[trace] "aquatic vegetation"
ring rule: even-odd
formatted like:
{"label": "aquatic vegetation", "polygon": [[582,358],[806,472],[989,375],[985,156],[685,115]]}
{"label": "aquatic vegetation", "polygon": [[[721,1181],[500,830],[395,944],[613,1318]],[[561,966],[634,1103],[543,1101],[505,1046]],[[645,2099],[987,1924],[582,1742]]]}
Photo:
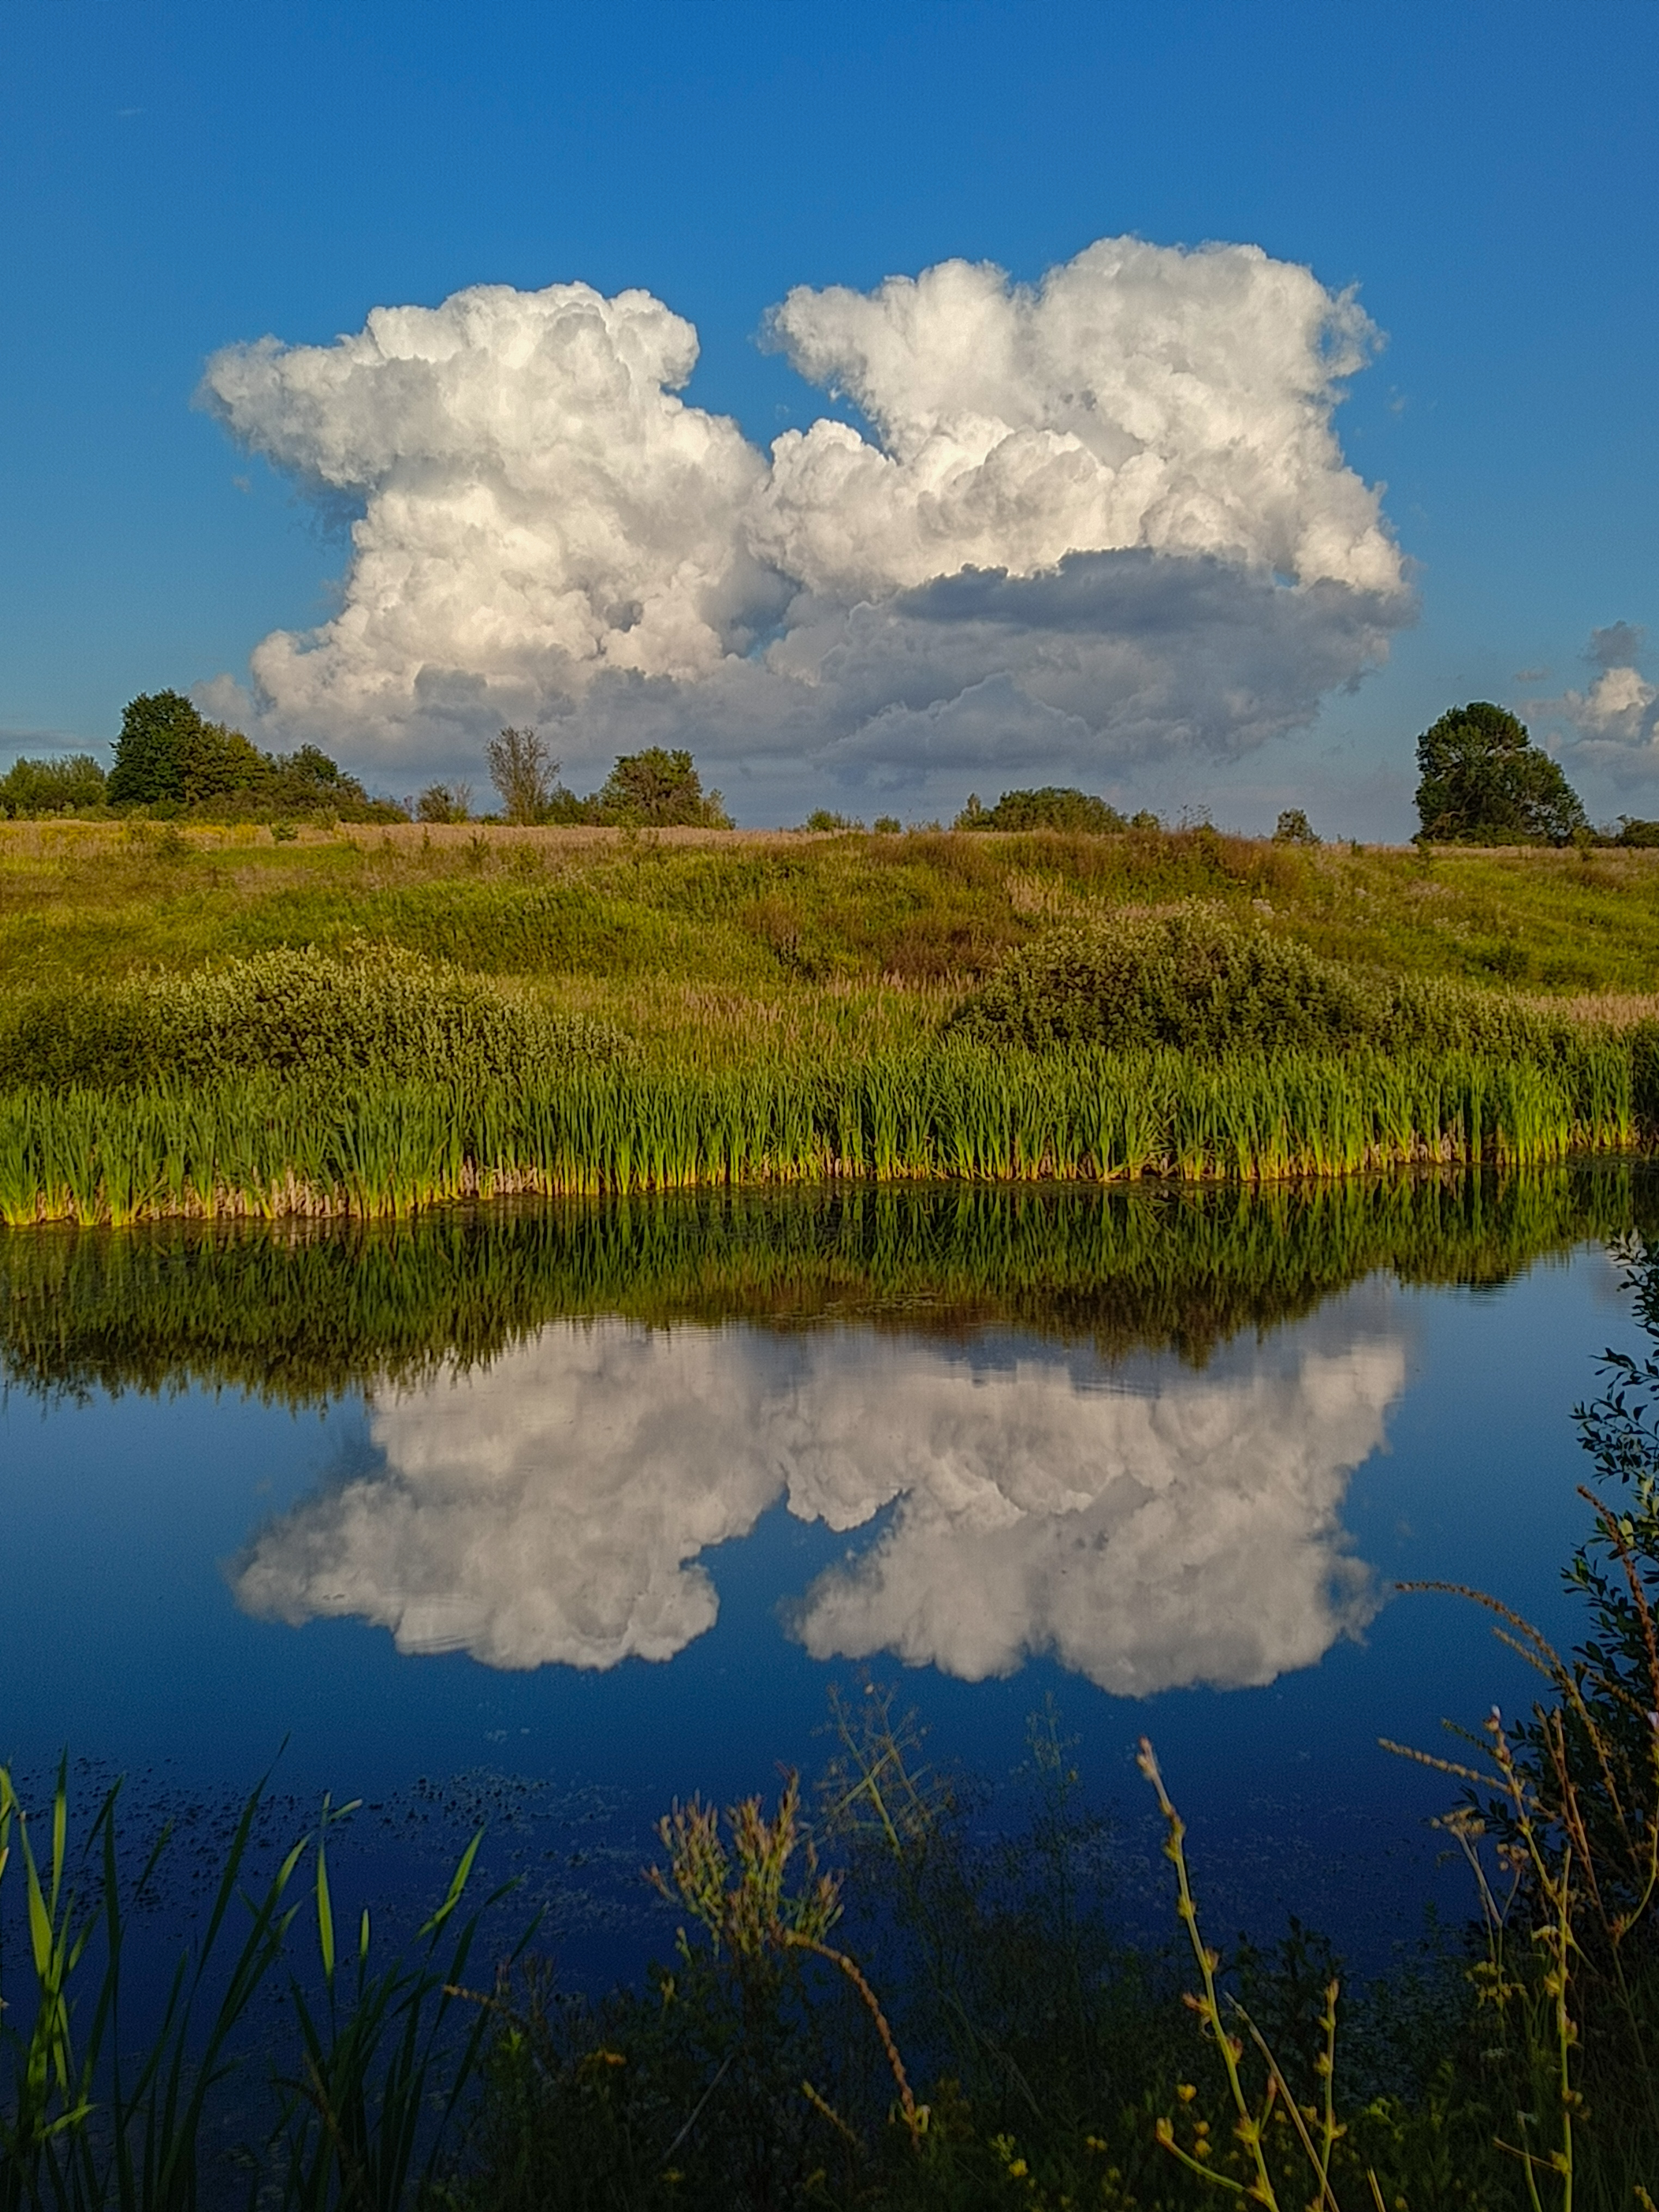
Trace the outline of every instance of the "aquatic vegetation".
{"label": "aquatic vegetation", "polygon": [[1324,1177],[1416,1163],[1526,1164],[1635,1146],[1640,1133],[1632,1053],[1623,1038],[1588,1036],[1554,1065],[1472,1052],[1277,1055],[1195,1061],[1170,1052],[1015,1054],[965,1042],[817,1068],[781,1064],[696,1071],[585,1059],[508,1079],[454,1082],[366,1074],[349,1083],[261,1073],[196,1085],[162,1083],[114,1091],[34,1088],[0,1096],[0,1221],[124,1222],[171,1214],[215,1218],[394,1214],[461,1197],[647,1192],[852,1178],[1012,1181]]}
{"label": "aquatic vegetation", "polygon": [[[328,1870],[327,1831],[355,1807],[324,1804],[315,1837],[301,1837],[252,1893],[250,1848],[264,1784],[244,1802],[198,1936],[178,1961],[155,2024],[136,2049],[123,2035],[124,1959],[167,1847],[167,1832],[152,1844],[136,1877],[121,1863],[115,1787],[72,1849],[66,1756],[60,1765],[39,1854],[9,1772],[0,1767],[0,1877],[16,1847],[28,1944],[24,1971],[4,1978],[0,2036],[11,2077],[0,2092],[0,2209],[76,2212],[167,2212],[240,2195],[236,2166],[252,2170],[259,2202],[307,2212],[338,2206],[396,2208],[428,2191],[480,2051],[486,2019],[473,2006],[454,2019],[484,1906],[461,1912],[479,1838],[463,1853],[443,1899],[418,1931],[416,1958],[371,1969],[371,1918],[364,1911],[349,1959],[340,1955]],[[273,2081],[247,2045],[256,2005],[278,1979],[288,1984],[279,2015],[285,2039]],[[302,1978],[287,1941],[301,1904],[290,1887],[309,1855],[319,1987]],[[227,2160],[221,2136],[227,2085],[252,2075],[242,2101],[260,2139]]]}

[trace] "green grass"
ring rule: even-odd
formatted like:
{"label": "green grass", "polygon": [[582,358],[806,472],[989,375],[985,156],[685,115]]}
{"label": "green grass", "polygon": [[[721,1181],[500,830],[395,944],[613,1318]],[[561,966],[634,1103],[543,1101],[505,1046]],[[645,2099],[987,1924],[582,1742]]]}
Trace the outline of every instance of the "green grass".
{"label": "green grass", "polygon": [[105,1091],[35,1087],[0,1097],[0,1220],[14,1226],[57,1220],[119,1224],[154,1216],[391,1215],[459,1198],[654,1192],[834,1179],[1000,1181],[1324,1177],[1419,1163],[1536,1164],[1577,1152],[1631,1150],[1638,1139],[1638,1071],[1627,1039],[1591,1033],[1555,1063],[1474,1053],[1288,1053],[1198,1061],[1175,1052],[1027,1054],[962,1041],[813,1067],[782,1060],[713,1070],[576,1060],[508,1079],[406,1079],[362,1073],[347,1084],[269,1074]]}
{"label": "green grass", "polygon": [[0,1219],[124,1222],[155,1213],[392,1212],[471,1194],[659,1190],[823,1177],[1322,1176],[1414,1161],[1536,1160],[1645,1142],[1659,1028],[1641,1020],[1659,949],[1659,855],[1310,851],[1195,831],[1105,836],[345,830],[277,844],[254,829],[140,833],[64,823],[0,829]]}
{"label": "green grass", "polygon": [[623,1004],[642,981],[768,997],[890,978],[904,988],[973,979],[1051,921],[1199,898],[1331,957],[1403,973],[1507,982],[1547,993],[1650,993],[1659,973],[1659,854],[1449,851],[1288,848],[1200,830],[1106,837],[916,833],[897,837],[445,830],[340,832],[275,845],[259,830],[187,831],[169,841],[70,823],[0,825],[0,986],[155,966],[192,968],[278,945],[339,948],[369,937],[492,974],[608,982]]}

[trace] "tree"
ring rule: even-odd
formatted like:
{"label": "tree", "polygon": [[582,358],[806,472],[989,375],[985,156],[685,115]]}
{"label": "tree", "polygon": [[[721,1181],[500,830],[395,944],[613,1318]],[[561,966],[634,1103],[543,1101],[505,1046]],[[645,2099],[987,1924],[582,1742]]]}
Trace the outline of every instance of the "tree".
{"label": "tree", "polygon": [[1317,845],[1321,841],[1310,824],[1306,812],[1298,807],[1282,811],[1279,816],[1273,842]]}
{"label": "tree", "polygon": [[1533,842],[1563,844],[1589,826],[1583,806],[1558,763],[1531,744],[1527,728],[1515,715],[1489,702],[1474,702],[1449,710],[1418,739],[1417,758],[1420,778],[1415,799],[1425,841],[1488,844]]}
{"label": "tree", "polygon": [[986,809],[974,793],[952,825],[956,830],[1048,830],[1090,834],[1110,834],[1122,831],[1127,826],[1122,815],[1102,799],[1073,787],[1046,787],[1005,792],[993,808]]}
{"label": "tree", "polygon": [[52,760],[18,758],[0,781],[0,814],[13,818],[26,818],[101,806],[104,802],[106,780],[103,768],[90,755],[82,754]]}
{"label": "tree", "polygon": [[470,818],[471,787],[464,781],[447,784],[435,783],[423,789],[416,803],[415,814],[420,823],[430,824],[465,823]]}
{"label": "tree", "polygon": [[297,814],[372,819],[404,819],[400,810],[368,799],[362,785],[314,744],[306,744],[291,755],[274,756],[259,750],[241,732],[204,720],[189,699],[172,690],[136,697],[126,708],[105,796],[112,806],[144,806],[216,819],[266,820]]}
{"label": "tree", "polygon": [[533,728],[507,727],[486,744],[486,755],[490,779],[501,799],[507,822],[525,827],[540,823],[547,814],[552,797],[552,781],[558,774],[559,763],[550,758],[547,747]]}
{"label": "tree", "polygon": [[185,746],[203,727],[200,714],[185,696],[170,690],[150,695],[138,695],[125,706],[106,795],[111,806],[185,804],[183,753]]}
{"label": "tree", "polygon": [[732,826],[717,789],[705,794],[690,751],[653,747],[634,755],[619,757],[607,781],[592,804],[599,820],[633,826],[697,826],[727,830]]}

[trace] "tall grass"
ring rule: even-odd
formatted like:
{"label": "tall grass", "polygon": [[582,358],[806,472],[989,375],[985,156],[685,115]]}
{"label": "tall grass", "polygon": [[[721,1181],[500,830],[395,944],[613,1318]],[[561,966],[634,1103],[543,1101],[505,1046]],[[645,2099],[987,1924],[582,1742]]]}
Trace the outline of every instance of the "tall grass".
{"label": "tall grass", "polygon": [[170,1082],[113,1091],[35,1087],[0,1097],[0,1219],[11,1225],[58,1220],[120,1224],[150,1217],[391,1216],[457,1197],[664,1191],[841,1178],[1013,1181],[1324,1177],[1419,1162],[1528,1164],[1635,1146],[1640,1133],[1631,1052],[1624,1039],[1588,1036],[1555,1066],[1468,1052],[1224,1058],[1201,1064],[1170,1052],[1026,1054],[963,1043],[817,1069],[779,1066],[702,1072],[590,1063],[465,1085],[366,1075],[350,1085],[258,1074],[192,1087]]}
{"label": "tall grass", "polygon": [[[0,2005],[0,2045],[11,2078],[0,2075],[0,2212],[190,2212],[241,2197],[285,2212],[389,2212],[429,2193],[447,2134],[477,2058],[486,2018],[472,2005],[454,2017],[483,1909],[462,1910],[480,1838],[464,1851],[443,1900],[418,1931],[416,1957],[372,1966],[371,1918],[365,1910],[348,1952],[338,1941],[328,1869],[328,1829],[354,1807],[324,1807],[316,1835],[298,1839],[264,1884],[252,1884],[250,1850],[264,1790],[252,1791],[229,1838],[200,1930],[170,1977],[157,2021],[135,2048],[124,2029],[123,1961],[135,1924],[146,1911],[169,1838],[163,1832],[132,1876],[118,1848],[118,1784],[78,1839],[71,1834],[66,1758],[35,1849],[34,1826],[7,1769],[0,1768],[0,1878],[15,1855],[27,1944],[21,1972],[6,1975]],[[240,2182],[222,2153],[226,2087],[239,2075],[240,2112],[255,2124]],[[288,1940],[304,1903],[294,1879],[308,1856],[317,1967],[306,1973]],[[276,2049],[249,2050],[256,2002],[282,1980]]]}

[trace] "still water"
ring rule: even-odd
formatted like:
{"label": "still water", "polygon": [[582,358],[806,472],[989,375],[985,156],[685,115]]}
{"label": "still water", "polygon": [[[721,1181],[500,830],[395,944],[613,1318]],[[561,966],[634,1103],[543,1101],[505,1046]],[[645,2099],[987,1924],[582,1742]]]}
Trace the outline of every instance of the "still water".
{"label": "still water", "polygon": [[1604,1346],[1638,1345],[1617,1247],[1659,1208],[1659,1181],[1612,1167],[1272,1194],[951,1189],[452,1212],[387,1231],[177,1228],[125,1235],[15,1235],[0,1245],[4,1400],[0,1416],[0,1758],[38,1778],[66,1744],[92,1778],[124,1771],[139,1820],[223,1805],[275,1759],[285,1802],[362,1795],[374,1881],[418,1883],[476,1816],[492,1820],[496,1869],[527,1874],[576,1972],[603,1979],[659,1942],[636,1877],[657,1813],[694,1790],[726,1799],[824,1763],[827,1689],[892,1682],[927,1724],[931,1754],[990,1785],[986,1819],[1018,1797],[1029,1715],[1053,1696],[1091,1793],[1120,1820],[1127,1916],[1151,1908],[1156,1881],[1133,1744],[1154,1737],[1220,1913],[1267,1931],[1295,1910],[1365,1957],[1464,1899],[1427,1823],[1447,1789],[1378,1748],[1379,1735],[1441,1748],[1441,1723],[1528,1701],[1529,1679],[1471,1605],[1395,1586],[1428,1578],[1490,1589],[1567,1644],[1583,1627],[1559,1573],[1587,1519],[1572,1418]]}

